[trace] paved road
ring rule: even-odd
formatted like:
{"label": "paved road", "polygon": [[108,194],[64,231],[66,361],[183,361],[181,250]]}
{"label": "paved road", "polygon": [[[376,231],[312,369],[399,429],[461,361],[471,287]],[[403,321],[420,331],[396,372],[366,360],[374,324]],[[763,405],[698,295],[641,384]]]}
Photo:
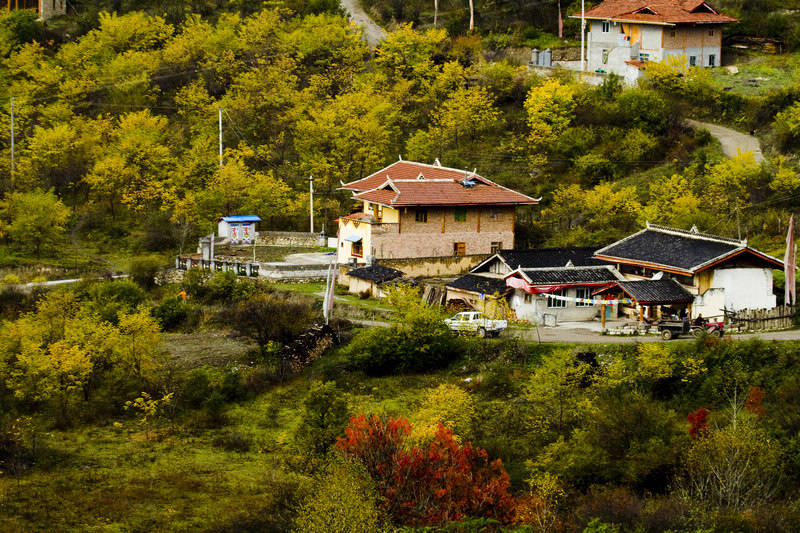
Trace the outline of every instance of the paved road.
{"label": "paved road", "polygon": [[[580,328],[562,328],[538,328],[538,334],[536,329],[524,330],[509,330],[507,334],[511,336],[515,336],[530,342],[581,344],[622,344],[633,343],[693,341],[693,337],[687,336],[671,341],[663,341],[660,336],[619,336],[609,335],[601,336],[598,332]],[[726,335],[724,339],[741,340],[748,340],[758,338],[765,340],[781,341],[800,340],[800,330],[786,330],[788,331],[765,332],[756,334]]]}
{"label": "paved road", "polygon": [[375,48],[386,36],[385,31],[377,23],[376,24],[362,8],[359,0],[340,0],[343,8],[348,12],[350,20],[354,22],[359,26],[362,27],[364,39],[370,47]]}
{"label": "paved road", "polygon": [[693,128],[697,129],[701,128],[706,129],[716,138],[720,141],[724,154],[729,157],[735,157],[740,150],[743,153],[749,151],[753,152],[756,163],[760,163],[764,160],[759,141],[756,137],[739,132],[719,125],[687,119],[687,123]]}

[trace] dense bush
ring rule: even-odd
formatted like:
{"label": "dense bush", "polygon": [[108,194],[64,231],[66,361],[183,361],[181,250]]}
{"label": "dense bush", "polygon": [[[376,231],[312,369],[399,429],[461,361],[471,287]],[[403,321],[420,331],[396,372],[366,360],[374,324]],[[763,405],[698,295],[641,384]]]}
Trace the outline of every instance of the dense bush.
{"label": "dense bush", "polygon": [[88,288],[88,305],[90,309],[98,314],[103,320],[114,323],[118,323],[118,318],[121,313],[129,313],[145,302],[147,297],[143,289],[138,285],[129,279],[119,279],[93,284]]}

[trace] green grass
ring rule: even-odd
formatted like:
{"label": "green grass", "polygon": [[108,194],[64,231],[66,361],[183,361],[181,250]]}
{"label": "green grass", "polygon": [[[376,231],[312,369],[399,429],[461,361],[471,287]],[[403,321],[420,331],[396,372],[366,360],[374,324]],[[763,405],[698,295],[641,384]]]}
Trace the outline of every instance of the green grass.
{"label": "green grass", "polygon": [[[285,515],[292,508],[283,497],[304,494],[311,481],[302,468],[303,460],[292,439],[300,415],[299,406],[308,388],[308,376],[299,376],[285,385],[277,386],[250,401],[228,406],[225,425],[217,429],[204,429],[193,422],[196,413],[189,413],[171,430],[165,421],[149,434],[161,437],[148,439],[138,421],[131,418],[47,433],[42,438],[45,449],[41,463],[18,478],[0,474],[0,531],[277,531],[286,529]],[[408,415],[427,388],[448,379],[442,374],[427,375],[352,379],[343,390],[352,411],[391,416]],[[222,436],[236,432],[251,442],[248,452],[230,451],[216,444]]]}
{"label": "green grass", "polygon": [[797,82],[800,77],[797,72],[800,65],[800,54],[776,55],[754,54],[749,54],[748,61],[737,65],[738,73],[732,74],[725,68],[718,68],[711,70],[712,83],[719,89],[732,92],[741,96],[752,97],[762,96],[770,92],[787,87]]}

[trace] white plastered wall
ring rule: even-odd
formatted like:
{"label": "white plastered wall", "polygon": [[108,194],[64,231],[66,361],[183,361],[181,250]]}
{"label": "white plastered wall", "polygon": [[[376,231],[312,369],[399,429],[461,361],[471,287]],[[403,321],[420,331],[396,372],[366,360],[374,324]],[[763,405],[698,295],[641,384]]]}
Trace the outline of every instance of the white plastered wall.
{"label": "white plastered wall", "polygon": [[735,311],[746,309],[769,309],[776,306],[776,297],[773,293],[773,273],[771,268],[730,268],[715,270],[713,276],[710,288],[701,295],[697,296],[693,308],[693,317],[701,313],[704,317],[722,315],[722,308]]}

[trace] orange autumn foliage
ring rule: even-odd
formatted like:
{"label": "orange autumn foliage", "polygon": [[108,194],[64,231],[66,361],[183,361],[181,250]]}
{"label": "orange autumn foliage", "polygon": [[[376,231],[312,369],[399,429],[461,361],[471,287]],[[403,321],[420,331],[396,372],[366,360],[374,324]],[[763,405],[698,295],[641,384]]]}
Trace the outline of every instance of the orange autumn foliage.
{"label": "orange autumn foliage", "polygon": [[490,461],[486,452],[467,443],[461,445],[453,439],[452,431],[440,424],[433,441],[420,447],[404,447],[404,441],[412,430],[408,420],[390,418],[385,422],[375,416],[368,417],[361,415],[351,419],[344,438],[338,439],[337,448],[346,454],[360,460],[376,483],[379,491],[385,500],[383,506],[396,523],[418,526],[439,525],[469,517],[488,517],[507,524],[513,516],[513,499],[509,492],[510,480],[500,460]]}

